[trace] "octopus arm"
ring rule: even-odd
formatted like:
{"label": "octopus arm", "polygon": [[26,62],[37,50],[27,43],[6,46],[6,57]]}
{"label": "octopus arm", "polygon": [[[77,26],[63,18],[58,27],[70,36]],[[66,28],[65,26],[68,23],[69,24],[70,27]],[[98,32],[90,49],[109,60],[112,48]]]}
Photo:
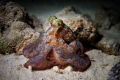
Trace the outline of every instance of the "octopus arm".
{"label": "octopus arm", "polygon": [[[91,65],[91,63],[89,57],[87,55],[84,55],[84,57],[77,57],[77,55],[71,55],[71,56],[74,56],[73,58],[71,58],[71,60],[68,61],[69,64],[72,66],[74,71],[82,71],[82,72],[85,71],[86,69],[88,69],[89,66]],[[76,57],[75,57],[76,56]]]}
{"label": "octopus arm", "polygon": [[35,56],[27,61],[24,66],[27,68],[29,67],[27,66],[31,66],[33,70],[43,70],[53,67],[54,63],[53,65],[54,62],[51,61],[55,61],[54,60],[53,56],[51,56],[53,52],[53,47],[49,45],[45,44],[48,46],[44,46],[43,44],[43,47],[42,45],[43,49],[39,51],[43,53],[41,54],[40,54],[36,56]]}
{"label": "octopus arm", "polygon": [[44,36],[43,38],[44,34],[41,34],[39,38],[37,40],[30,44],[25,46],[23,49],[23,52],[22,53],[25,57],[30,58],[31,58],[39,54],[37,47],[38,49],[43,42],[44,38]]}
{"label": "octopus arm", "polygon": [[61,38],[68,44],[73,41],[75,40],[75,36],[69,27],[62,27],[58,28],[58,29],[55,35],[56,35],[57,38]]}
{"label": "octopus arm", "polygon": [[91,63],[89,57],[87,55],[83,54],[85,56],[79,56],[76,51],[78,50],[76,50],[72,49],[74,50],[69,50],[69,48],[67,49],[63,47],[61,47],[56,49],[55,48],[54,54],[55,52],[55,58],[57,59],[55,59],[58,63],[60,66],[57,67],[64,69],[65,67],[66,66],[71,65],[72,66],[74,71],[84,71],[89,67]]}

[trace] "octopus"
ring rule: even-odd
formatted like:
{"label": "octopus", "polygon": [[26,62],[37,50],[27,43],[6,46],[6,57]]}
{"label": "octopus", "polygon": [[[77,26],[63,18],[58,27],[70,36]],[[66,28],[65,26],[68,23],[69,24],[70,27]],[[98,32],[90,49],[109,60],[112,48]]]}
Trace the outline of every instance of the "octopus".
{"label": "octopus", "polygon": [[80,71],[82,72],[86,70],[90,66],[91,62],[89,58],[86,54],[83,53],[83,47],[80,41],[76,40],[76,36],[75,35],[70,28],[65,25],[61,19],[57,19],[55,16],[51,16],[49,19],[49,21],[51,25],[49,29],[45,32],[41,34],[39,38],[37,40],[30,44],[25,46],[22,53],[25,57],[29,59],[24,65],[24,67],[29,68],[30,65],[32,68],[32,70],[44,70],[52,68],[54,66],[58,66],[58,68],[63,69],[67,67],[67,66],[71,66],[72,67],[74,71]]}

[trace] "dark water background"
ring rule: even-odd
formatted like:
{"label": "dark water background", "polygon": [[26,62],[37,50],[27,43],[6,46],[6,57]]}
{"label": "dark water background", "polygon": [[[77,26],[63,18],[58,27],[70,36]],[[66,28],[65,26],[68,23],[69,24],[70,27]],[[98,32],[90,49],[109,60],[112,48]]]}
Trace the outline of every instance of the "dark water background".
{"label": "dark water background", "polygon": [[94,15],[96,11],[97,10],[102,6],[113,7],[118,9],[119,11],[120,9],[119,4],[120,6],[120,0],[14,0],[16,1],[21,5],[25,7],[26,7],[29,12],[30,15],[34,15],[40,19],[42,20],[40,21],[44,22],[46,19],[47,17],[48,19],[49,15],[56,13],[62,9],[66,6],[72,6],[76,8],[74,9],[76,9],[80,12],[84,14],[85,14],[89,15],[92,19],[93,21],[94,19]]}

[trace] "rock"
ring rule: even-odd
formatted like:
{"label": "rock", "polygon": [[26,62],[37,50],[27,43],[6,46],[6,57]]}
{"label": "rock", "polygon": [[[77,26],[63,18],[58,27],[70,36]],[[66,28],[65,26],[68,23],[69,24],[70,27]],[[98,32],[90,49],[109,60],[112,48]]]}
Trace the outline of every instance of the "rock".
{"label": "rock", "polygon": [[2,34],[0,29],[0,31],[0,38],[1,36]]}
{"label": "rock", "polygon": [[119,13],[120,15],[120,13],[117,9],[105,7],[102,7],[101,9],[96,12],[95,17],[96,24],[104,29],[105,29],[109,30],[111,26],[117,24],[119,21],[120,17]]}
{"label": "rock", "polygon": [[109,71],[108,75],[108,79],[106,80],[120,80],[120,62],[117,63],[117,64],[113,66],[111,70]]}
{"label": "rock", "polygon": [[5,38],[0,38],[0,52],[1,54],[5,54],[13,52],[15,52],[15,45],[18,43],[15,41],[19,41],[19,38],[15,40],[16,39],[12,40],[9,40]]}
{"label": "rock", "polygon": [[107,30],[100,28],[98,30],[101,35],[108,38],[113,39],[118,42],[120,43],[120,32],[119,27],[120,29],[120,23],[118,23],[116,24],[110,27],[112,28],[109,30]]}
{"label": "rock", "polygon": [[[77,38],[81,41],[85,41],[86,43],[86,41],[90,42],[94,42],[95,39],[97,35],[97,31],[96,28],[92,23],[84,14],[80,14],[76,12],[75,8],[71,7],[65,7],[64,9],[59,12],[55,14],[56,17],[63,20],[64,23],[72,29],[72,31],[76,33]],[[46,21],[45,25],[43,27],[45,30],[46,31],[49,27],[48,21]]]}
{"label": "rock", "polygon": [[41,22],[33,15],[29,17],[32,19],[33,25],[35,28],[34,27],[35,31],[39,32],[43,32],[43,28]]}
{"label": "rock", "polygon": [[114,40],[115,39],[107,38],[103,37],[98,43],[94,44],[93,45],[100,49],[104,52],[111,55],[120,55],[120,43]]}
{"label": "rock", "polygon": [[104,23],[102,25],[103,29],[108,30],[111,28],[111,23],[109,19],[110,18],[106,18],[104,21]]}
{"label": "rock", "polygon": [[1,49],[0,53],[8,53],[15,52],[15,47],[22,39],[24,35],[22,31],[26,28],[29,27],[26,23],[18,21],[14,21],[16,22],[13,22],[11,26],[4,32],[2,37],[0,39],[0,45],[1,43],[0,51]]}
{"label": "rock", "polygon": [[2,30],[4,29],[4,25],[0,20],[0,38],[2,35]]}
{"label": "rock", "polygon": [[34,30],[30,28],[28,28],[24,30],[24,33],[25,35],[22,40],[17,46],[16,44],[16,52],[19,54],[21,54],[23,50],[24,47],[29,44],[35,41],[40,35],[40,33],[39,33]]}
{"label": "rock", "polygon": [[21,37],[23,35],[24,37],[24,33],[21,32],[25,30],[25,28],[31,28],[28,24],[20,21],[14,21],[9,28],[8,27],[6,31],[4,31],[3,36],[3,37],[13,40],[11,39],[15,39],[17,37]]}
{"label": "rock", "polygon": [[[25,36],[30,35],[33,33],[35,33],[35,31],[26,23],[19,21],[14,21],[9,28],[5,31],[4,31],[3,35],[0,39],[0,53],[11,53],[16,52],[16,46],[18,45],[24,40]],[[32,37],[31,35],[31,37],[30,40]],[[18,49],[17,50],[18,52]]]}
{"label": "rock", "polygon": [[120,18],[120,14],[119,16],[120,12],[116,9],[112,8],[102,7],[101,9],[97,11],[95,15],[95,20],[98,27],[99,25],[98,30],[99,34],[100,34],[104,37],[96,44],[93,45],[95,46],[103,51],[108,54],[116,55],[120,55],[120,37],[119,33],[120,33],[119,29],[120,21],[119,23]]}
{"label": "rock", "polygon": [[9,2],[4,3],[0,8],[0,20],[4,22],[6,26],[9,26],[13,23],[11,22],[18,21],[24,21],[28,14],[25,8],[21,6],[14,2],[9,1]]}
{"label": "rock", "polygon": [[[40,22],[37,18],[33,17],[29,17],[27,10],[23,7],[16,3],[12,1],[6,0],[0,2],[1,6],[0,4],[0,38],[1,36],[0,41],[0,53],[11,53],[16,52],[20,53],[19,52],[25,45],[30,43],[36,39],[36,36],[33,35],[35,35],[39,36],[39,33],[34,31],[33,28],[37,29],[35,28],[39,29],[39,32],[43,31],[42,26]],[[27,35],[27,39],[26,37]],[[30,39],[32,40],[29,40]]]}
{"label": "rock", "polygon": [[6,1],[1,2],[0,13],[0,21],[5,24],[4,28],[6,29],[11,26],[11,24],[15,21],[20,21],[24,22],[28,24],[33,28],[37,27],[41,27],[40,28],[42,31],[42,27],[40,26],[42,26],[40,22],[40,21],[37,20],[37,18],[30,17],[28,14],[27,10],[26,9],[15,2],[11,1],[7,0],[9,1],[4,2]]}

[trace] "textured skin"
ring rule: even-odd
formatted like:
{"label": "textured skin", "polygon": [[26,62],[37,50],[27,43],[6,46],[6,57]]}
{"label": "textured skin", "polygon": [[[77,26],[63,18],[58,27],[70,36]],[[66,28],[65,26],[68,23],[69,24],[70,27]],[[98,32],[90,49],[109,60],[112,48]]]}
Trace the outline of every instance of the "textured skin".
{"label": "textured skin", "polygon": [[90,61],[89,57],[87,55],[83,54],[83,47],[81,43],[79,41],[75,40],[75,36],[69,27],[65,27],[64,24],[57,19],[56,21],[55,19],[52,25],[48,30],[47,32],[42,34],[36,41],[24,47],[23,51],[23,55],[29,59],[25,64],[24,66],[27,68],[29,67],[27,66],[32,66],[32,69],[35,70],[43,70],[51,68],[54,66],[58,66],[60,69],[64,69],[66,66],[71,65],[75,71],[84,71],[89,67],[91,62]]}

